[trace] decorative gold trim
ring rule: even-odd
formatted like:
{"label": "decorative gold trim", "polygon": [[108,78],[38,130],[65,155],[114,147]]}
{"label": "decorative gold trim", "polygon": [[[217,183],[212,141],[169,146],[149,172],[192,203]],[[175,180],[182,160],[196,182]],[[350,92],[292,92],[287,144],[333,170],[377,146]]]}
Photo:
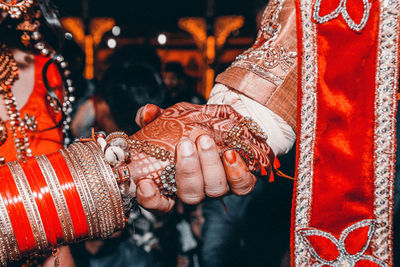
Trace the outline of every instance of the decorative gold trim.
{"label": "decorative gold trim", "polygon": [[234,62],[232,64],[227,70],[237,67],[245,69],[265,79],[277,87],[279,87],[284,82],[284,78],[271,73],[271,71],[258,65],[253,63],[253,62],[241,60],[240,63]]}
{"label": "decorative gold trim", "polygon": [[392,1],[382,0],[380,7],[379,41],[378,48],[376,77],[375,108],[375,132],[374,170],[375,192],[374,212],[377,222],[376,230],[372,239],[373,247],[373,255],[389,264],[392,264],[393,250],[392,233],[393,193],[395,166],[396,136],[396,124],[397,92],[398,88],[399,52],[398,47],[399,41],[400,9],[400,0],[390,0]]}
{"label": "decorative gold trim", "polygon": [[298,171],[296,183],[296,204],[295,211],[294,232],[295,236],[294,249],[295,265],[299,267],[302,266],[311,266],[310,257],[298,231],[308,227],[311,213],[313,171],[315,142],[315,132],[317,116],[317,97],[316,88],[318,73],[316,34],[316,25],[311,21],[313,0],[300,0],[301,12],[302,42],[303,52],[302,50],[301,83],[301,87],[302,93],[300,119],[301,123],[300,127],[298,163],[297,169]]}

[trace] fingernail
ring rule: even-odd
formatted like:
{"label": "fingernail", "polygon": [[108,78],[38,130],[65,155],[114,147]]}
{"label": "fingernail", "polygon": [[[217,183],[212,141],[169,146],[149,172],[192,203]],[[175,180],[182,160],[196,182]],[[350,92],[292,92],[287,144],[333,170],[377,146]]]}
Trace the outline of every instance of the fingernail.
{"label": "fingernail", "polygon": [[187,140],[188,141],[183,141],[179,146],[179,150],[182,156],[187,157],[192,156],[195,150],[194,144],[191,141]]}
{"label": "fingernail", "polygon": [[142,120],[144,124],[147,124],[151,122],[152,116],[151,112],[151,108],[150,104],[146,104],[144,108],[142,114]]}
{"label": "fingernail", "polygon": [[140,180],[137,185],[138,187],[138,191],[140,191],[140,194],[144,196],[150,196],[154,194],[154,190],[153,186],[150,182],[145,180]]}
{"label": "fingernail", "polygon": [[236,162],[236,155],[235,151],[231,150],[226,151],[223,155],[223,156],[228,163],[232,165]]}
{"label": "fingernail", "polygon": [[206,150],[210,149],[212,146],[213,141],[210,137],[206,135],[203,135],[199,137],[199,144],[201,148],[201,149]]}

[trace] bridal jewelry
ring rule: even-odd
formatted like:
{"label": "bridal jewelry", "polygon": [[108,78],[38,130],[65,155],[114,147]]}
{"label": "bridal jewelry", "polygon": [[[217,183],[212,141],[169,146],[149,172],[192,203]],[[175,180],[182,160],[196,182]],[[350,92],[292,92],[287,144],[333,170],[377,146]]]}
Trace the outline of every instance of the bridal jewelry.
{"label": "bridal jewelry", "polygon": [[[14,0],[8,1],[4,0],[0,0],[0,11],[6,12],[14,19],[21,19],[22,21],[16,27],[16,31],[22,31],[21,38],[21,43],[27,47],[31,47],[39,52],[42,56],[49,57],[49,61],[45,66],[47,69],[53,62],[57,67],[62,77],[64,88],[63,97],[62,101],[58,99],[53,89],[47,84],[48,93],[46,97],[47,103],[54,111],[56,113],[62,112],[63,116],[63,120],[61,125],[64,138],[64,147],[71,143],[69,135],[70,124],[71,122],[72,105],[76,98],[71,94],[76,90],[70,77],[71,72],[67,69],[68,65],[63,56],[58,53],[46,43],[42,39],[42,35],[39,30],[40,26],[39,18],[42,16],[39,6],[32,0]],[[28,128],[32,129],[37,127],[34,118],[30,117],[24,119],[30,124]],[[4,136],[0,131],[0,138]]]}
{"label": "bridal jewelry", "polygon": [[[10,127],[17,154],[18,160],[25,159],[33,155],[29,146],[29,139],[27,135],[28,130],[24,120],[21,117],[17,108],[15,98],[11,90],[12,86],[18,78],[19,73],[16,61],[11,53],[3,43],[0,49],[0,88],[0,93],[2,97],[9,117]],[[1,129],[2,130],[0,143],[4,143],[7,137],[7,130],[3,121]]]}

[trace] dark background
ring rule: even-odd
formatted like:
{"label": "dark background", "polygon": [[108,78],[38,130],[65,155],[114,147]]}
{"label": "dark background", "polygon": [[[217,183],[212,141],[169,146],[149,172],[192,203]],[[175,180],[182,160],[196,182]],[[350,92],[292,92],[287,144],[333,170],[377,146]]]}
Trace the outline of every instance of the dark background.
{"label": "dark background", "polygon": [[[91,17],[112,17],[116,19],[116,23],[120,26],[122,30],[121,34],[126,37],[147,36],[152,36],[162,32],[180,32],[177,26],[178,19],[182,17],[196,16],[197,17],[205,17],[207,12],[207,4],[208,0],[121,0],[114,1],[104,0],[67,0],[54,0],[55,4],[60,7],[62,16],[77,16],[81,17],[85,13]],[[258,10],[266,4],[267,0],[214,0],[214,9],[215,16],[228,15],[241,15],[245,17],[245,25],[240,31],[240,35],[249,36],[256,34],[255,20]],[[88,6],[87,10],[84,6]]]}

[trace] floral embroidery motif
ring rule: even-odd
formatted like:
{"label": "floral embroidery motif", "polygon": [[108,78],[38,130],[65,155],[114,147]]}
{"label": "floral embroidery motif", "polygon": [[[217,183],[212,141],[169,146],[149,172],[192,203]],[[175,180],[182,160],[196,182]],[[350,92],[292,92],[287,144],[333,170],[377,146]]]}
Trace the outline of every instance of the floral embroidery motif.
{"label": "floral embroidery motif", "polygon": [[[315,267],[329,266],[336,267],[354,267],[358,261],[369,261],[374,263],[382,267],[390,267],[383,261],[378,259],[373,256],[364,254],[370,245],[375,229],[376,220],[368,219],[356,223],[343,230],[338,240],[330,233],[321,230],[315,229],[306,229],[298,231],[302,241],[312,256],[317,262],[312,266]],[[317,236],[322,237],[327,239],[331,241],[333,245],[337,248],[339,254],[337,258],[333,260],[324,259],[322,255],[318,254],[317,252],[307,237],[315,237]],[[368,227],[367,239],[364,245],[358,253],[354,254],[350,254],[346,249],[345,242],[348,235],[354,231],[364,227]]]}
{"label": "floral embroidery motif", "polygon": [[256,60],[263,60],[262,66],[268,69],[277,67],[279,63],[284,70],[288,70],[294,63],[297,55],[296,52],[289,52],[283,47],[279,45],[274,46],[273,39],[271,39],[263,43],[257,50],[252,48],[237,57],[236,60],[243,60],[243,61],[251,59]]}
{"label": "floral embroidery motif", "polygon": [[357,24],[352,18],[349,14],[347,10],[347,0],[341,0],[338,6],[335,10],[328,14],[320,17],[320,9],[322,0],[316,0],[314,6],[313,15],[313,19],[319,23],[323,23],[327,22],[336,18],[341,14],[344,19],[349,27],[351,29],[355,31],[361,31],[365,27],[368,20],[371,6],[370,2],[367,0],[362,0],[363,4],[363,15],[361,21]]}
{"label": "floral embroidery motif", "polygon": [[237,57],[235,62],[232,65],[233,68],[235,66],[247,69],[268,80],[277,86],[278,86],[284,81],[284,76],[272,74],[270,70],[279,67],[285,72],[289,71],[291,66],[295,64],[297,55],[296,51],[288,52],[286,48],[276,43],[275,41],[281,30],[281,26],[278,22],[278,18],[283,4],[285,0],[274,0],[269,3],[266,9],[262,20],[263,22],[254,45],[249,49]]}

